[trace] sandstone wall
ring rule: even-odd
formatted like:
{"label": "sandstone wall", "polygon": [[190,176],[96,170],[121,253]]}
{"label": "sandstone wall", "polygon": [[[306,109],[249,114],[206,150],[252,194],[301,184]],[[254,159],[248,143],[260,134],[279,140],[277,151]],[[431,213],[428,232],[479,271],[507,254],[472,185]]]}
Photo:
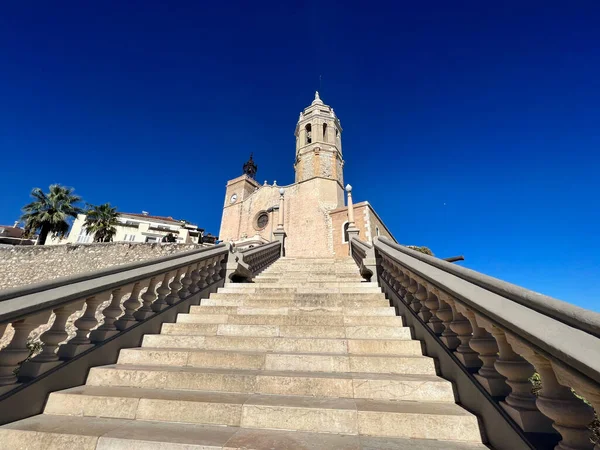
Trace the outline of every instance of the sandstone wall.
{"label": "sandstone wall", "polygon": [[152,259],[202,247],[197,244],[157,244],[114,242],[112,243],[74,244],[51,246],[20,246],[0,247],[0,290],[12,287],[34,283],[71,275],[88,272],[123,264]]}
{"label": "sandstone wall", "polygon": [[[286,255],[290,257],[331,257],[334,253],[333,228],[329,212],[344,204],[343,190],[335,180],[320,178],[314,178],[307,181],[283,187],[285,191],[284,220],[284,228],[287,234],[286,241]],[[269,222],[265,228],[259,229],[255,223],[259,213],[279,204],[279,186],[262,186],[243,201],[226,206],[223,213],[219,239],[226,241],[259,235],[265,239],[272,240],[272,232],[276,229],[278,217],[277,211],[269,215]]]}
{"label": "sandstone wall", "polygon": [[[332,219],[334,250],[336,258],[345,258],[349,257],[349,244],[344,241],[344,231],[343,233],[344,224],[348,222],[347,208],[339,208],[330,214]],[[365,202],[354,205],[355,226],[359,229],[359,240],[368,241],[370,237],[367,233],[368,205]]]}

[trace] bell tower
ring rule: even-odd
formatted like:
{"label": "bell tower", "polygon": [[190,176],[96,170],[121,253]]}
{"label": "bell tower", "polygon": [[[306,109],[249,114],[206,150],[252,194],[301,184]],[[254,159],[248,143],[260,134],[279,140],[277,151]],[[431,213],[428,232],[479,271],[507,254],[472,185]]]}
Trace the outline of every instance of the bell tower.
{"label": "bell tower", "polygon": [[298,183],[315,178],[324,178],[336,181],[343,190],[343,170],[344,162],[342,156],[341,138],[342,130],[340,122],[331,107],[323,103],[316,91],[315,97],[310,106],[306,107],[301,113],[295,130],[296,144],[296,157],[294,166],[295,172],[295,182]]}

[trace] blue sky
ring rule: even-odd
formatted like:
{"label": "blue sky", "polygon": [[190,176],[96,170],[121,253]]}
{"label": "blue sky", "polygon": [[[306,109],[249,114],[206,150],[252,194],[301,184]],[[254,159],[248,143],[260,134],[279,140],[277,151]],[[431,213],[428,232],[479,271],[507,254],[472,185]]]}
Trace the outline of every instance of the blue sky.
{"label": "blue sky", "polygon": [[122,211],[169,215],[194,222],[218,234],[226,180],[237,177],[250,152],[254,152],[260,182],[293,183],[294,127],[300,110],[309,104],[319,84],[323,100],[333,106],[342,123],[346,181],[354,186],[355,201],[369,200],[401,243],[429,246],[438,256],[466,255],[465,266],[591,309],[600,310],[599,168],[600,158],[600,3],[592,1],[416,2],[365,3],[334,2],[143,2],[6,2],[0,15],[0,132],[1,170],[0,223],[13,224],[32,187],[59,183],[71,186],[89,203],[110,202]]}

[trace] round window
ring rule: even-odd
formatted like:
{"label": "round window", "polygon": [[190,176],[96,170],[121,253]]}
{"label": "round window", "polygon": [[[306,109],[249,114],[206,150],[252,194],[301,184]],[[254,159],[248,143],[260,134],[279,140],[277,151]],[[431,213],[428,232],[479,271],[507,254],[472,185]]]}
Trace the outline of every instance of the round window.
{"label": "round window", "polygon": [[256,224],[258,229],[262,229],[266,227],[269,221],[269,216],[267,213],[263,212],[258,215]]}

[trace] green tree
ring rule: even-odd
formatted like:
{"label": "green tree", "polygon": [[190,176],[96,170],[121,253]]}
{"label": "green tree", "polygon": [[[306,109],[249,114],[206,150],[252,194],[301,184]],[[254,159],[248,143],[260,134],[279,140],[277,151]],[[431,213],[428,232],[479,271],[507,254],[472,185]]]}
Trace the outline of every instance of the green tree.
{"label": "green tree", "polygon": [[88,205],[88,209],[86,212],[86,217],[84,225],[88,233],[94,233],[94,242],[111,242],[116,232],[116,225],[118,225],[118,215],[116,207],[111,207],[110,203],[106,203],[101,205]]}
{"label": "green tree", "polygon": [[420,246],[408,245],[406,247],[419,252],[432,256],[434,256],[433,252],[427,247],[423,246],[419,247]]}
{"label": "green tree", "polygon": [[62,186],[57,184],[49,185],[49,192],[45,193],[39,188],[34,188],[30,195],[35,200],[26,205],[22,208],[23,214],[20,219],[25,225],[25,230],[29,233],[39,231],[39,244],[44,245],[46,241],[48,234],[51,233],[55,236],[64,237],[69,229],[69,224],[68,219],[71,217],[75,218],[82,210],[76,204],[80,202],[81,198],[73,193],[75,189]]}

